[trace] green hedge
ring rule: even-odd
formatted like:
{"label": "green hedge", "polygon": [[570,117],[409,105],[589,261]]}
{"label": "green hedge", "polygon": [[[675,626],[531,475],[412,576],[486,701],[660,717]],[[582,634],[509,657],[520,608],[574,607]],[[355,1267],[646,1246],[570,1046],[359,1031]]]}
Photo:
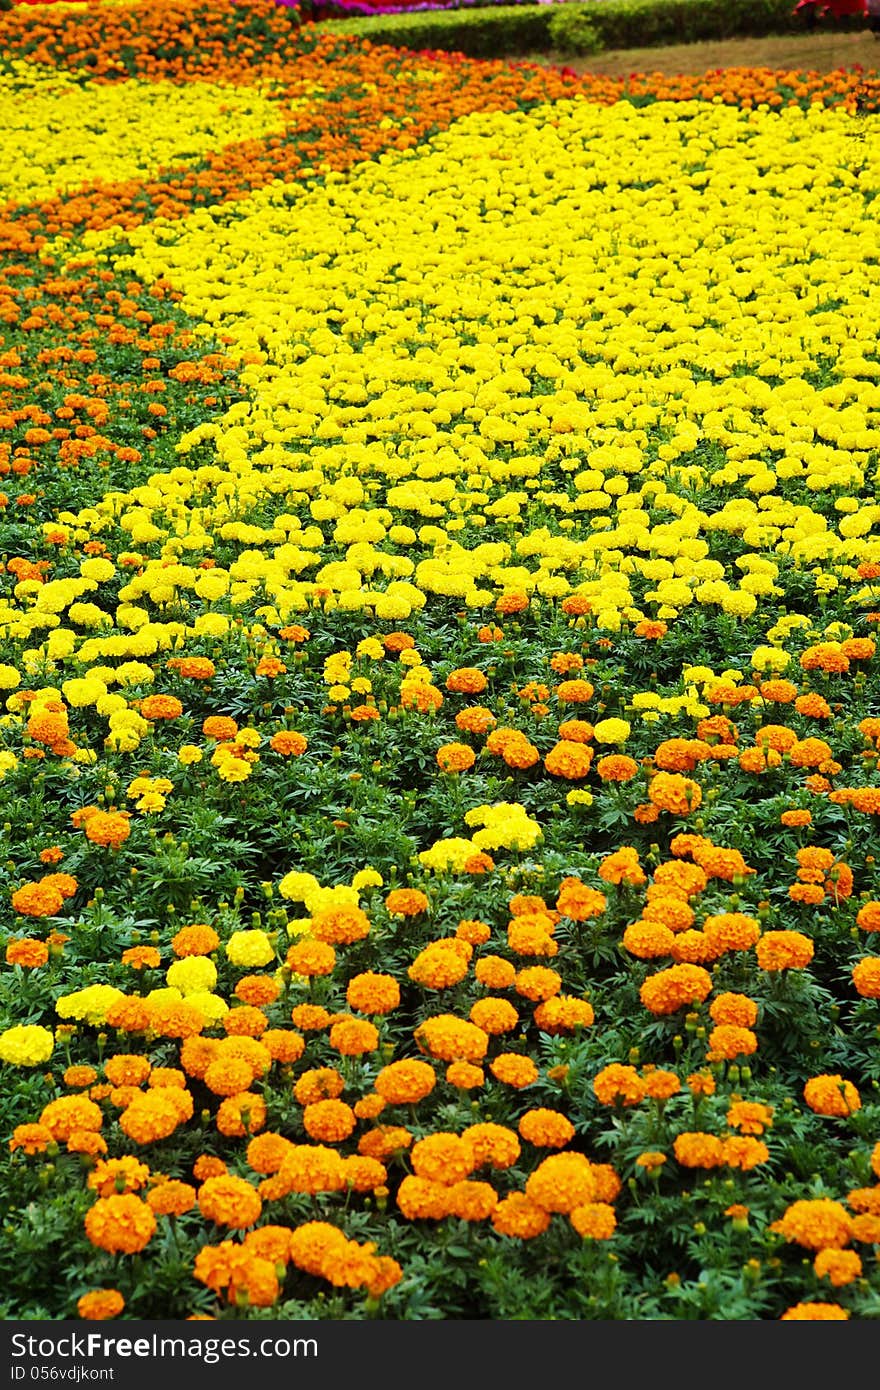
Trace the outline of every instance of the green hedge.
{"label": "green hedge", "polygon": [[[794,0],[596,0],[579,3],[499,6],[322,21],[322,26],[337,33],[355,35],[377,42],[406,48],[457,51],[476,57],[494,57],[563,48],[566,32],[572,35],[569,51],[577,51],[577,34],[587,20],[601,48],[626,48],[801,31],[805,21],[793,15]],[[836,21],[835,28],[863,28],[864,22],[859,18],[851,21]]]}

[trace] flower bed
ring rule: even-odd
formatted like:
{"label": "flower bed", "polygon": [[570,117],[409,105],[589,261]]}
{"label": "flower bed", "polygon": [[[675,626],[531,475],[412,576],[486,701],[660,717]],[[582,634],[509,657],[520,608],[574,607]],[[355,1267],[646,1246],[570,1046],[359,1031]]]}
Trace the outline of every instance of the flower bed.
{"label": "flower bed", "polygon": [[877,816],[880,370],[873,200],[880,188],[873,75],[746,72],[624,82],[381,48],[296,27],[273,5],[150,4],[0,15],[4,53],[0,414],[5,548],[0,576],[0,767],[7,913],[1,979],[5,1318],[858,1319],[877,1316],[880,1211]]}

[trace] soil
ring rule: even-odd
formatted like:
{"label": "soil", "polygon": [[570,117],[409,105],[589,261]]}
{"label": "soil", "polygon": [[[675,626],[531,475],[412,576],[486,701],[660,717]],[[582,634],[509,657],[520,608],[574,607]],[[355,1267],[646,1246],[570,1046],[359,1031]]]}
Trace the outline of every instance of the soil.
{"label": "soil", "polygon": [[880,39],[867,30],[855,32],[837,32],[820,27],[816,31],[800,34],[734,39],[608,51],[583,57],[572,57],[557,53],[528,54],[529,61],[568,67],[578,73],[592,73],[618,77],[636,73],[650,73],[700,75],[713,70],[746,67],[825,72],[843,69],[880,70]]}

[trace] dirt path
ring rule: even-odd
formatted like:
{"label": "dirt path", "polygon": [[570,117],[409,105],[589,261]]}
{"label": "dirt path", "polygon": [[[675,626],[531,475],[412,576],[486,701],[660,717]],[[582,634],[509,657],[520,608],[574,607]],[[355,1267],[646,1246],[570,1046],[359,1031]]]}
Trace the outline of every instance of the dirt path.
{"label": "dirt path", "polygon": [[813,33],[724,40],[667,46],[612,50],[582,58],[573,58],[558,54],[529,54],[530,60],[568,66],[579,73],[593,73],[620,77],[636,72],[649,73],[701,75],[712,70],[740,67],[760,67],[776,69],[826,72],[859,66],[865,69],[880,70],[880,40],[868,30],[845,33],[821,28]]}

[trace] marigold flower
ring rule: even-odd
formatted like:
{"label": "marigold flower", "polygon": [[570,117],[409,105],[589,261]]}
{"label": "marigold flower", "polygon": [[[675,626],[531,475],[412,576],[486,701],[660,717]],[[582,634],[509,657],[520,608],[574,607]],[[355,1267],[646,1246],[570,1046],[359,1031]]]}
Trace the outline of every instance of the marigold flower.
{"label": "marigold flower", "polygon": [[51,1131],[45,1124],[37,1123],[27,1123],[16,1126],[9,1142],[9,1148],[12,1153],[21,1148],[28,1157],[39,1153],[45,1152],[49,1145],[55,1142]]}
{"label": "marigold flower", "polygon": [[497,1036],[511,1031],[519,1025],[519,1016],[513,1005],[507,1000],[491,997],[476,1001],[470,1010],[469,1017],[471,1021],[491,1036]]}
{"label": "marigold flower", "polygon": [[98,1131],[102,1127],[103,1117],[99,1108],[94,1102],[82,1095],[61,1097],[48,1103],[43,1109],[39,1118],[39,1123],[50,1131],[53,1139],[57,1142],[65,1142],[75,1130]]}
{"label": "marigold flower", "polygon": [[348,1137],[355,1128],[356,1118],[350,1106],[337,1099],[326,1099],[306,1105],[303,1112],[303,1124],[310,1137],[320,1142],[337,1143]]}
{"label": "marigold flower", "polygon": [[853,1236],[853,1220],[840,1203],[827,1198],[797,1200],[787,1208],[782,1218],[770,1226],[770,1230],[782,1234],[786,1240],[816,1251],[827,1248],[841,1249],[850,1243]]}
{"label": "marigold flower", "polygon": [[755,1024],[758,1013],[758,1005],[746,995],[728,992],[724,992],[715,997],[709,1007],[709,1015],[714,1023],[750,1028]]}
{"label": "marigold flower", "polygon": [[300,940],[289,948],[286,957],[286,964],[295,973],[309,978],[330,976],[336,965],[336,953],[332,945],[320,940]]}
{"label": "marigold flower", "polygon": [[593,758],[593,749],[587,745],[562,739],[544,757],[544,767],[550,774],[572,780],[580,780],[588,776]]}
{"label": "marigold flower", "polygon": [[702,966],[686,964],[676,964],[647,978],[640,988],[640,997],[643,1004],[655,1015],[672,1014],[685,1005],[704,1001],[712,990],[712,978]]}
{"label": "marigold flower", "polygon": [[560,1149],[570,1142],[576,1131],[568,1118],[559,1112],[544,1108],[537,1108],[525,1112],[518,1123],[518,1131],[522,1138],[537,1147]]}
{"label": "marigold flower", "polygon": [[583,1239],[607,1240],[612,1236],[616,1228],[616,1215],[612,1206],[602,1202],[593,1202],[579,1205],[570,1212],[570,1223]]}
{"label": "marigold flower", "polygon": [[783,930],[765,932],[755,946],[755,951],[758,964],[761,969],[770,972],[786,969],[804,969],[813,958],[814,948],[812,940],[800,932]]}
{"label": "marigold flower", "polygon": [[125,1302],[123,1295],[115,1289],[89,1291],[77,1300],[77,1311],[80,1318],[84,1320],[94,1320],[99,1321],[108,1320],[118,1316],[124,1310]]}
{"label": "marigold flower", "polygon": [[156,1230],[156,1218],[148,1204],[132,1193],[124,1193],[98,1199],[86,1214],[84,1223],[86,1235],[91,1244],[112,1254],[121,1253],[130,1254],[139,1252],[146,1247]]}
{"label": "marigold flower", "polygon": [[773,1108],[758,1102],[732,1101],[728,1109],[726,1118],[728,1125],[747,1135],[761,1135],[764,1129],[772,1126]]}
{"label": "marigold flower", "polygon": [[605,782],[625,783],[631,781],[637,776],[639,769],[637,762],[628,756],[621,754],[612,754],[600,758],[596,764],[596,772],[600,779]]}
{"label": "marigold flower", "polygon": [[867,957],[862,959],[852,968],[851,975],[856,990],[862,997],[876,999],[880,998],[880,957]]}
{"label": "marigold flower", "polygon": [[546,1157],[526,1181],[526,1196],[546,1212],[568,1214],[579,1206],[585,1205],[595,1200],[596,1186],[591,1164],[583,1154],[567,1152]]}
{"label": "marigold flower", "polygon": [[389,1013],[400,1005],[400,988],[395,978],[391,975],[372,972],[365,972],[352,977],[346,989],[346,1001],[351,1008],[363,1013],[373,1015]]}
{"label": "marigold flower", "polygon": [[709,1032],[707,1058],[711,1061],[720,1059],[733,1060],[738,1057],[752,1055],[757,1051],[757,1037],[750,1029],[728,1024],[719,1024]]}
{"label": "marigold flower", "polygon": [[599,1071],[593,1079],[593,1091],[601,1104],[613,1105],[619,1102],[623,1105],[634,1105],[640,1103],[645,1094],[645,1086],[634,1067],[616,1063],[612,1063]]}
{"label": "marigold flower", "polygon": [[446,773],[459,773],[467,770],[473,766],[476,760],[476,755],[468,745],[455,742],[442,745],[436,752],[436,761],[441,770]]}
{"label": "marigold flower", "polygon": [[587,680],[576,678],[561,682],[555,689],[556,698],[562,703],[580,704],[589,702],[594,693],[594,686]]}
{"label": "marigold flower", "polygon": [[[415,1031],[414,1036],[418,1046],[438,1060],[449,1062],[461,1060],[477,1064],[485,1057],[488,1046],[488,1037],[484,1030],[449,1013],[426,1019]],[[383,1093],[380,1089],[377,1078],[376,1089]]]}
{"label": "marigold flower", "polygon": [[329,1037],[329,1046],[344,1056],[358,1056],[376,1051],[379,1045],[379,1032],[374,1025],[365,1020],[348,1019],[331,1026]]}
{"label": "marigold flower", "polygon": [[450,1063],[445,1072],[445,1078],[449,1085],[461,1090],[469,1090],[483,1086],[485,1082],[485,1074],[482,1068],[463,1061]]}
{"label": "marigold flower", "polygon": [[323,909],[314,913],[311,920],[311,932],[317,941],[333,945],[350,944],[363,939],[369,935],[370,927],[369,919],[363,910],[355,906],[341,906]]}
{"label": "marigold flower", "polygon": [[245,1229],[253,1225],[259,1218],[262,1208],[260,1196],[246,1180],[226,1174],[206,1178],[198,1192],[198,1205],[203,1215],[217,1224],[234,1229]]}
{"label": "marigold flower", "polygon": [[[436,1084],[436,1076],[433,1068],[428,1063],[416,1060],[404,1060],[388,1064],[379,1071],[374,1082],[374,1088],[379,1095],[391,1104],[414,1104],[423,1099],[433,1090]],[[484,1044],[480,1056],[484,1055],[488,1040],[481,1030],[473,1029],[474,1033],[479,1032]]]}
{"label": "marigold flower", "polygon": [[116,849],[129,838],[131,831],[128,812],[110,812],[94,811],[84,823],[85,835],[91,842],[101,846]]}
{"label": "marigold flower", "polygon": [[31,938],[18,938],[8,942],[6,947],[5,958],[7,964],[27,969],[39,968],[48,962],[49,950],[44,942]]}
{"label": "marigold flower", "polygon": [[413,1220],[427,1219],[440,1220],[451,1214],[452,1187],[415,1175],[407,1175],[401,1183],[397,1191],[396,1200],[398,1208],[406,1219]]}
{"label": "marigold flower", "polygon": [[813,1301],[794,1305],[785,1311],[779,1320],[849,1320],[850,1312],[838,1304],[825,1302]]}
{"label": "marigold flower", "polygon": [[692,779],[677,773],[658,772],[651,779],[648,785],[648,795],[650,802],[660,809],[676,815],[687,815],[700,807],[702,800],[702,790],[698,783]]}
{"label": "marigold flower", "polygon": [[491,1215],[492,1225],[498,1234],[518,1239],[533,1239],[547,1230],[551,1221],[551,1214],[524,1193],[513,1193],[499,1201]]}
{"label": "marigold flower", "polygon": [[489,1070],[497,1080],[516,1089],[522,1089],[532,1085],[538,1078],[540,1072],[531,1058],[515,1053],[500,1053],[489,1065]]}
{"label": "marigold flower", "polygon": [[804,1099],[811,1110],[820,1115],[844,1118],[861,1108],[861,1099],[855,1086],[839,1074],[821,1074],[807,1080],[803,1091]]}
{"label": "marigold flower", "polygon": [[426,946],[417,956],[407,971],[409,978],[423,987],[431,989],[444,989],[461,982],[468,973],[471,953],[470,945],[458,938],[443,938]]}
{"label": "marigold flower", "polygon": [[29,883],[13,892],[11,902],[13,909],[21,915],[39,918],[55,916],[63,907],[64,897],[58,889],[43,883]]}
{"label": "marigold flower", "polygon": [[272,735],[269,741],[270,748],[281,755],[287,757],[298,757],[305,753],[308,747],[308,741],[306,737],[297,731],[289,730],[279,730]]}
{"label": "marigold flower", "polygon": [[722,1165],[724,1161],[722,1140],[716,1136],[702,1132],[689,1132],[678,1135],[674,1141],[673,1148],[676,1159],[683,1167],[694,1168],[714,1168]]}
{"label": "marigold flower", "polygon": [[146,1200],[155,1215],[173,1217],[183,1215],[194,1208],[197,1198],[196,1189],[190,1184],[176,1180],[165,1180],[160,1182],[146,1193]]}
{"label": "marigold flower", "polygon": [[432,1182],[449,1185],[466,1179],[477,1165],[473,1148],[465,1139],[450,1133],[436,1133],[418,1141],[413,1145],[410,1155],[413,1168],[417,1175]]}
{"label": "marigold flower", "polygon": [[89,1174],[87,1184],[89,1188],[95,1190],[100,1197],[107,1197],[118,1192],[137,1192],[146,1185],[150,1177],[149,1166],[132,1156],[128,1155],[121,1158],[99,1161]]}

